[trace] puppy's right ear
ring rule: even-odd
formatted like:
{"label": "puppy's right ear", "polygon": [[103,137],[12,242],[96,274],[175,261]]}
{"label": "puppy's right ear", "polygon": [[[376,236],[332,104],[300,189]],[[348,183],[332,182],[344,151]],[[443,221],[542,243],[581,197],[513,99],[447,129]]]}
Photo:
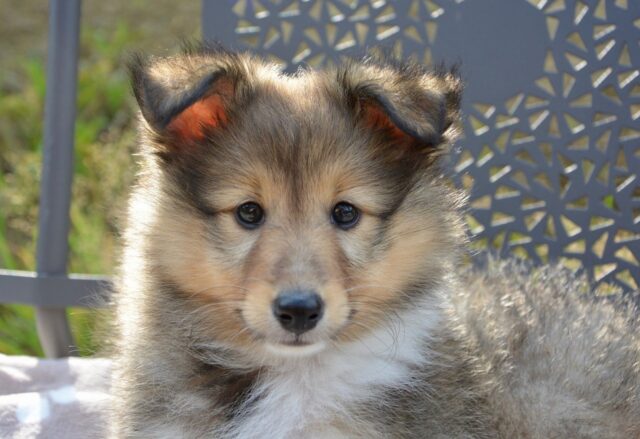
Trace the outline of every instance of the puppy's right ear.
{"label": "puppy's right ear", "polygon": [[237,55],[232,53],[217,50],[186,53],[175,57],[161,58],[144,58],[140,56],[133,57],[130,67],[134,94],[147,125],[158,141],[168,148],[174,149],[196,144],[204,140],[209,135],[223,129],[228,124],[230,111],[234,103],[237,90],[243,77]]}

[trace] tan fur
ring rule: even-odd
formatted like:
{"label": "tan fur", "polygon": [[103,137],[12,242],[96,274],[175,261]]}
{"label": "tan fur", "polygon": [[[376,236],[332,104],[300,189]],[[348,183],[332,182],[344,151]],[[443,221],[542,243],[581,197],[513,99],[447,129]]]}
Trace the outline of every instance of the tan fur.
{"label": "tan fur", "polygon": [[[134,66],[135,91],[142,108],[141,131],[142,174],[131,198],[121,273],[115,300],[118,333],[114,388],[116,401],[112,432],[115,437],[260,437],[266,427],[278,437],[457,438],[640,437],[640,348],[634,311],[615,310],[610,303],[593,304],[584,281],[555,268],[530,272],[516,264],[491,263],[484,273],[468,272],[458,264],[466,243],[461,211],[465,197],[447,186],[436,159],[456,135],[460,84],[453,74],[370,61],[322,72],[307,71],[288,77],[256,58],[204,47],[173,58],[154,59]],[[305,354],[304,347],[285,347],[293,338],[273,317],[272,302],[281,291],[298,287],[315,289],[326,304],[319,326],[295,339],[317,350]],[[202,138],[180,138],[185,132],[171,132],[171,122],[220,88],[220,74],[225,84],[233,83],[234,95],[213,101],[228,118],[223,126],[202,126]],[[265,223],[253,231],[242,228],[235,218],[236,207],[249,200],[265,207]],[[362,217],[354,228],[340,231],[330,220],[332,207],[341,200],[357,206]]]}

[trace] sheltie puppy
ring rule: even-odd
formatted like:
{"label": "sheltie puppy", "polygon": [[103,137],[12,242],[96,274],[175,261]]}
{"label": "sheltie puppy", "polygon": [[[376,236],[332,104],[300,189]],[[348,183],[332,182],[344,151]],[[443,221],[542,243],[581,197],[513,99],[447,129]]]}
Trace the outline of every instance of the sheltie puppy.
{"label": "sheltie puppy", "polygon": [[443,178],[440,157],[449,149],[458,129],[461,83],[456,73],[386,60],[353,61],[324,71],[302,70],[290,76],[254,56],[229,52],[215,45],[203,45],[173,57],[137,58],[132,64],[133,89],[140,107],[140,176],[131,196],[122,263],[114,300],[117,333],[114,383],[115,403],[111,435],[120,438],[218,438],[222,439],[311,438],[640,438],[640,341],[637,311],[628,303],[593,302],[587,282],[557,268],[528,269],[517,263],[495,262],[475,273],[460,263],[466,244],[462,213],[466,198]]}

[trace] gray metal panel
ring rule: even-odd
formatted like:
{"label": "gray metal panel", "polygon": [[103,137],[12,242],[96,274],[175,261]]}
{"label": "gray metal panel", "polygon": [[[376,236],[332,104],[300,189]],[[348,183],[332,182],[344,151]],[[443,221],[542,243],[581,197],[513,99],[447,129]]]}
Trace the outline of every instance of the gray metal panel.
{"label": "gray metal panel", "polygon": [[[39,228],[37,247],[37,271],[39,276],[63,276],[66,272],[68,248],[69,214],[73,168],[73,159],[77,74],[77,61],[80,13],[80,0],[52,0],[49,4],[50,11],[47,70],[47,86],[45,108],[43,162],[40,193]],[[59,357],[71,354],[72,339],[64,308],[36,308],[36,316],[39,336],[47,357]],[[57,295],[61,292],[52,288],[47,290],[41,289],[34,290],[35,294]]]}
{"label": "gray metal panel", "polygon": [[16,303],[51,308],[63,308],[69,306],[91,307],[100,306],[108,294],[110,286],[109,278],[104,276],[77,275],[47,276],[38,277],[37,273],[20,271],[4,270],[0,269],[0,303]]}
{"label": "gray metal panel", "polygon": [[443,60],[463,63],[462,70],[468,85],[464,104],[466,137],[460,141],[451,163],[456,183],[471,192],[470,224],[478,242],[503,254],[516,253],[542,263],[556,259],[573,268],[585,267],[593,279],[631,289],[640,284],[640,129],[640,2],[633,0],[283,0],[237,0],[225,2],[203,0],[203,32],[206,37],[215,38],[232,47],[269,55],[290,72],[303,65],[319,66],[338,61],[344,56],[362,54],[366,48],[385,46],[401,57],[412,57],[426,63]]}

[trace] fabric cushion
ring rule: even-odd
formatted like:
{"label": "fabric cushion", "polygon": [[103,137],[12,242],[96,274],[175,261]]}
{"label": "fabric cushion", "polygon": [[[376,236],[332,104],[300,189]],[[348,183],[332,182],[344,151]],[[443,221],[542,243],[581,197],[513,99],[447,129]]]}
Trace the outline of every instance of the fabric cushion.
{"label": "fabric cushion", "polygon": [[72,358],[51,360],[22,356],[9,356],[0,354],[0,437],[20,439],[25,438],[63,438],[68,439],[83,438],[102,438],[106,436],[106,416],[109,405],[110,360],[100,358]]}

